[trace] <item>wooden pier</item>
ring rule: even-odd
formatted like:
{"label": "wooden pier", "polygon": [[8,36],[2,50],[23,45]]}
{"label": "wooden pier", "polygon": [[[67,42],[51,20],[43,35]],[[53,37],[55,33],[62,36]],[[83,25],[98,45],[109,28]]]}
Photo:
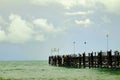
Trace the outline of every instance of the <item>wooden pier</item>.
{"label": "wooden pier", "polygon": [[53,66],[69,67],[76,68],[87,68],[85,67],[92,68],[113,68],[117,69],[120,68],[120,52],[116,51],[112,54],[112,53],[111,49],[110,51],[105,52],[99,51],[101,52],[93,52],[86,54],[87,53],[80,54],[76,55],[78,54],[65,55],[61,55],[49,56],[49,64]]}

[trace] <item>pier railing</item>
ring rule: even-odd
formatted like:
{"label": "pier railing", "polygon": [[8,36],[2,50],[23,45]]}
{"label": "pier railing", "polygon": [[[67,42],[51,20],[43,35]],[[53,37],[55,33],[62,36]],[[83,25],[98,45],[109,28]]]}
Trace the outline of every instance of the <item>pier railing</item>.
{"label": "pier railing", "polygon": [[81,68],[87,68],[85,67],[94,68],[120,68],[120,53],[117,51],[115,51],[112,55],[112,51],[111,50],[106,52],[99,51],[101,52],[93,52],[86,54],[87,53],[80,54],[76,55],[78,54],[63,55],[61,55],[49,56],[49,64],[53,66],[59,66],[66,67]]}

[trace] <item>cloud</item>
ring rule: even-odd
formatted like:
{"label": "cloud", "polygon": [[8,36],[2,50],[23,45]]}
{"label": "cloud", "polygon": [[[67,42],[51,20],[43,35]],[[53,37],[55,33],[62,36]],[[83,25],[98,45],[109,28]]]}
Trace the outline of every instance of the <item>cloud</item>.
{"label": "cloud", "polygon": [[93,14],[95,12],[93,11],[80,11],[78,12],[66,12],[65,15],[73,16],[78,15],[82,15],[87,16],[85,15]]}
{"label": "cloud", "polygon": [[9,16],[10,24],[8,28],[8,39],[12,42],[23,42],[27,41],[31,39],[32,35],[34,32],[32,28],[32,25],[26,21],[22,19],[19,15],[12,14]]}
{"label": "cloud", "polygon": [[89,19],[84,19],[86,20],[75,20],[75,23],[79,25],[85,25],[83,26],[87,27],[92,24],[94,23]]}
{"label": "cloud", "polygon": [[103,4],[108,12],[110,12],[116,14],[120,14],[120,0],[100,0],[99,2]]}
{"label": "cloud", "polygon": [[1,29],[1,26],[0,29],[0,41],[6,41],[6,35],[5,31]]}
{"label": "cloud", "polygon": [[43,6],[54,5],[58,4],[56,5],[60,5],[67,9],[71,8],[71,6],[72,8],[74,4],[75,6],[75,1],[71,0],[43,0],[45,1],[41,0],[34,0],[30,2],[34,3],[32,4]]}
{"label": "cloud", "polygon": [[4,41],[8,42],[17,43],[24,43],[30,41],[42,41],[46,40],[47,36],[48,38],[51,33],[55,33],[56,34],[53,36],[57,35],[56,33],[58,33],[58,34],[64,31],[66,29],[63,27],[57,27],[55,26],[46,19],[41,18],[37,19],[34,19],[33,22],[30,22],[24,19],[19,15],[15,14],[11,14],[9,17],[9,22],[5,21],[7,22],[3,24],[9,23],[7,24],[9,25],[4,26],[7,28],[5,28],[2,26],[0,26],[0,42],[4,42]]}
{"label": "cloud", "polygon": [[[120,0],[31,0],[31,3],[35,5],[44,6],[49,6],[47,7],[52,6],[58,7],[56,6],[61,6],[65,9],[79,8],[79,7],[83,9],[97,9],[98,11],[99,7],[101,10],[101,8],[109,12],[116,14],[120,14],[120,4],[119,6]],[[81,13],[72,13],[75,14],[85,14],[83,13],[79,12]]]}
{"label": "cloud", "polygon": [[87,7],[92,6],[94,2],[93,1],[85,0],[43,0],[45,1],[41,0],[32,0],[31,3],[35,5],[46,6],[51,5],[55,5],[56,6],[57,5],[62,6],[66,9],[70,9],[78,6]]}
{"label": "cloud", "polygon": [[33,22],[33,24],[34,24],[42,30],[43,32],[48,33],[60,32],[64,31],[60,28],[56,28],[53,24],[48,22],[47,19],[41,19],[43,18],[39,19],[35,19]]}

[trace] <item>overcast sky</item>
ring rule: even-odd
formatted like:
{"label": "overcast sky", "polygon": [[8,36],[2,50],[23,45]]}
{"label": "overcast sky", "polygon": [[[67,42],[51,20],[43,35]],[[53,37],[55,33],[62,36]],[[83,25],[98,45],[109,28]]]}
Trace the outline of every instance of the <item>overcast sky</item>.
{"label": "overcast sky", "polygon": [[[52,48],[59,48],[60,52],[59,54],[66,54],[70,54],[74,52],[74,47],[73,43],[75,40],[75,52],[78,53],[83,53],[85,50],[86,52],[99,51],[101,50],[106,51],[107,49],[107,39],[106,35],[108,34],[108,48],[114,50],[120,50],[120,36],[119,38],[120,32],[120,0],[0,0],[0,60],[47,60],[48,56],[51,55],[51,47]],[[52,53],[54,55],[58,54],[59,53]],[[86,47],[84,43],[84,42],[86,42]]]}

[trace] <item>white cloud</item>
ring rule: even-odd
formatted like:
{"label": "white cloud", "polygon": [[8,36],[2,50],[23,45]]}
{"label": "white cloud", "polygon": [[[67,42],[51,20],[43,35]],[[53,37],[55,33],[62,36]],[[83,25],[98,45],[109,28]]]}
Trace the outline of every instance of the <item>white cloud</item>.
{"label": "white cloud", "polygon": [[86,20],[75,20],[75,23],[79,25],[84,25],[86,27],[94,23],[89,19],[84,19]]}
{"label": "white cloud", "polygon": [[100,0],[100,1],[105,7],[107,11],[115,14],[120,14],[120,0]]}
{"label": "white cloud", "polygon": [[85,15],[93,14],[95,12],[93,11],[80,11],[78,12],[66,12],[65,15],[75,16],[76,15],[82,15],[87,16]]}
{"label": "white cloud", "polygon": [[[105,10],[105,9],[109,12],[115,13],[116,14],[120,14],[120,7],[119,3],[120,5],[120,0],[31,0],[31,3],[35,5],[46,6],[51,6],[49,5],[57,7],[58,6],[60,6],[64,7],[64,9],[66,9],[79,8],[79,7],[82,8],[95,9],[95,7],[98,11],[99,7]],[[79,14],[85,14],[83,13],[76,13]]]}
{"label": "white cloud", "polygon": [[57,28],[54,26],[53,25],[53,24],[48,22],[47,19],[35,19],[33,22],[36,26],[40,28],[43,32],[48,33],[60,32],[63,31],[61,28]]}
{"label": "white cloud", "polygon": [[5,31],[1,29],[1,26],[0,29],[0,41],[6,41],[6,35]]}
{"label": "white cloud", "polygon": [[53,5],[57,5],[55,4],[60,5],[66,8],[67,9],[71,8],[72,6],[73,8],[73,4],[74,6],[76,2],[72,0],[43,0],[45,1],[41,0],[32,0],[32,3],[36,5],[44,6]]}
{"label": "white cloud", "polygon": [[22,43],[33,40],[37,41],[41,41],[45,40],[45,39],[44,35],[39,33],[40,32],[35,31],[35,30],[32,23],[28,22],[28,21],[21,18],[21,16],[15,14],[11,14],[9,17],[10,22],[8,26],[6,26],[6,30],[2,29],[4,27],[0,27],[0,42],[4,42],[5,41],[15,43]]}
{"label": "white cloud", "polygon": [[54,5],[60,5],[64,7],[66,9],[70,9],[74,7],[79,6],[88,7],[93,5],[95,3],[93,1],[85,0],[32,0],[32,2],[31,0],[32,4],[43,6]]}
{"label": "white cloud", "polygon": [[59,0],[56,2],[60,4],[66,9],[70,9],[77,5],[76,2],[76,0]]}
{"label": "white cloud", "polygon": [[47,38],[45,37],[49,37],[50,33],[54,33],[56,34],[53,36],[57,35],[56,33],[58,33],[58,34],[64,31],[66,29],[63,27],[56,27],[51,23],[49,23],[47,19],[34,19],[32,23],[31,23],[28,21],[24,19],[22,19],[22,17],[18,15],[14,14],[11,14],[9,17],[9,22],[5,22],[9,24],[8,25],[4,27],[7,27],[5,28],[0,26],[0,42],[4,42],[4,41],[8,42],[17,43],[23,43],[29,41],[43,41]]}
{"label": "white cloud", "polygon": [[9,41],[14,42],[23,42],[27,41],[31,39],[32,35],[34,32],[31,26],[28,22],[24,20],[18,15],[13,14],[9,16],[10,24],[8,28],[8,37]]}

